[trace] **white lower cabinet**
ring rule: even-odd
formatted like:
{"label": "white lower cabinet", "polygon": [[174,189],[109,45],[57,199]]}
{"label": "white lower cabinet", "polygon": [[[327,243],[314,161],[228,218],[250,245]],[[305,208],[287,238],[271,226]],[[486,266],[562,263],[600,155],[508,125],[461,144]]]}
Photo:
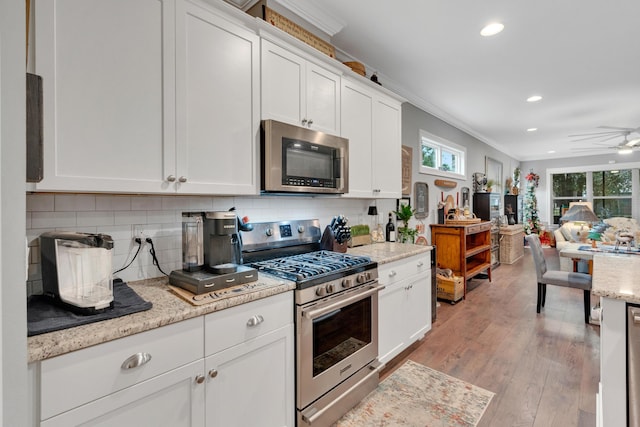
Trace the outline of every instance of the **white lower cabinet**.
{"label": "white lower cabinet", "polygon": [[29,368],[30,400],[34,408],[33,424],[46,427],[93,426],[157,426],[161,427],[246,426],[295,426],[293,297],[291,291],[180,322],[31,364]]}
{"label": "white lower cabinet", "polygon": [[206,390],[207,426],[243,427],[247,426],[278,427],[295,425],[294,386],[294,349],[293,300],[292,291],[208,315],[205,320],[205,341],[207,384]]}
{"label": "white lower cabinet", "polygon": [[386,363],[412,344],[423,337],[431,328],[431,278],[429,258],[430,254],[426,253],[379,266],[379,283],[386,287],[379,293],[379,359],[382,363]]}

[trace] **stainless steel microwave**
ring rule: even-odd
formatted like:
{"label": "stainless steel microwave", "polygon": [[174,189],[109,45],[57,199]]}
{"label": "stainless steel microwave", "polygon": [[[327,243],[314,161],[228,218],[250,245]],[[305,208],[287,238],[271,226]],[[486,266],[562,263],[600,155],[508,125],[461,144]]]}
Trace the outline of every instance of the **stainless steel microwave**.
{"label": "stainless steel microwave", "polygon": [[261,191],[266,192],[278,192],[332,194],[348,193],[348,139],[305,128],[288,124],[273,120],[263,120],[261,130],[261,171],[262,178]]}

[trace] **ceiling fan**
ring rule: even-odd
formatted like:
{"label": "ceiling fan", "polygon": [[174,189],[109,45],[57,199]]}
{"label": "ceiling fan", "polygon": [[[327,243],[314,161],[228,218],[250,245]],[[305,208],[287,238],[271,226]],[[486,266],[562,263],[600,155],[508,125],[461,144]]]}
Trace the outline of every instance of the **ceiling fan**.
{"label": "ceiling fan", "polygon": [[[587,147],[572,149],[576,151],[602,150],[604,147],[616,150],[620,154],[627,154],[637,149],[640,149],[640,127],[633,128],[605,126],[599,126],[600,129],[607,129],[599,132],[569,135],[569,137],[576,138],[573,142],[596,140],[593,144],[597,147]],[[615,145],[605,144],[605,142],[620,138],[622,136],[622,141]]]}

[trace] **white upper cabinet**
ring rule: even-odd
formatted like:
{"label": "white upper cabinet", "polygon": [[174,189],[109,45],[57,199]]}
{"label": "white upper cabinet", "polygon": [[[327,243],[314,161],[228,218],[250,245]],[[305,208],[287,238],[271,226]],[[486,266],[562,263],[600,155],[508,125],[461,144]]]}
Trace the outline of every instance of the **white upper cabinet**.
{"label": "white upper cabinet", "polygon": [[176,95],[177,115],[176,121],[177,139],[175,164],[165,164],[165,176],[170,175],[174,167],[180,192],[227,194],[255,194],[257,190],[257,148],[259,141],[259,39],[256,34],[243,29],[189,1],[178,1],[176,39]]}
{"label": "white upper cabinet", "polygon": [[349,192],[345,197],[386,198],[401,198],[401,103],[368,86],[343,78],[341,96],[341,135],[349,140]]}
{"label": "white upper cabinet", "polygon": [[36,185],[37,190],[121,191],[155,192],[169,189],[163,186],[163,147],[176,143],[171,130],[172,108],[164,102],[165,98],[172,99],[172,67],[174,55],[170,40],[174,13],[172,1],[142,0],[134,2],[123,0],[104,1],[100,0],[43,0],[35,3],[35,70],[43,79],[44,125],[44,180]]}
{"label": "white upper cabinet", "polygon": [[305,59],[301,56],[263,39],[262,44],[262,119],[272,119],[337,135],[340,130],[340,75]]}
{"label": "white upper cabinet", "polygon": [[36,17],[35,40],[36,73],[42,75],[44,84],[44,179],[35,186],[38,191],[70,191],[215,194],[255,194],[257,190],[257,148],[259,133],[259,39],[255,34],[221,17],[213,8],[185,0],[56,0],[41,0],[35,6]]}

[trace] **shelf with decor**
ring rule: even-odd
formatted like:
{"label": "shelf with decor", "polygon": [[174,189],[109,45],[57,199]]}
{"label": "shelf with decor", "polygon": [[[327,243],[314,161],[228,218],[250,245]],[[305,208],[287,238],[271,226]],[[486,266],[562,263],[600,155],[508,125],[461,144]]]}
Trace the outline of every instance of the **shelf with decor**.
{"label": "shelf with decor", "polygon": [[486,221],[477,224],[467,225],[437,224],[430,224],[432,243],[438,248],[438,267],[444,269],[451,269],[455,276],[464,277],[464,297],[466,297],[467,281],[473,277],[486,271],[491,280],[491,222]]}

